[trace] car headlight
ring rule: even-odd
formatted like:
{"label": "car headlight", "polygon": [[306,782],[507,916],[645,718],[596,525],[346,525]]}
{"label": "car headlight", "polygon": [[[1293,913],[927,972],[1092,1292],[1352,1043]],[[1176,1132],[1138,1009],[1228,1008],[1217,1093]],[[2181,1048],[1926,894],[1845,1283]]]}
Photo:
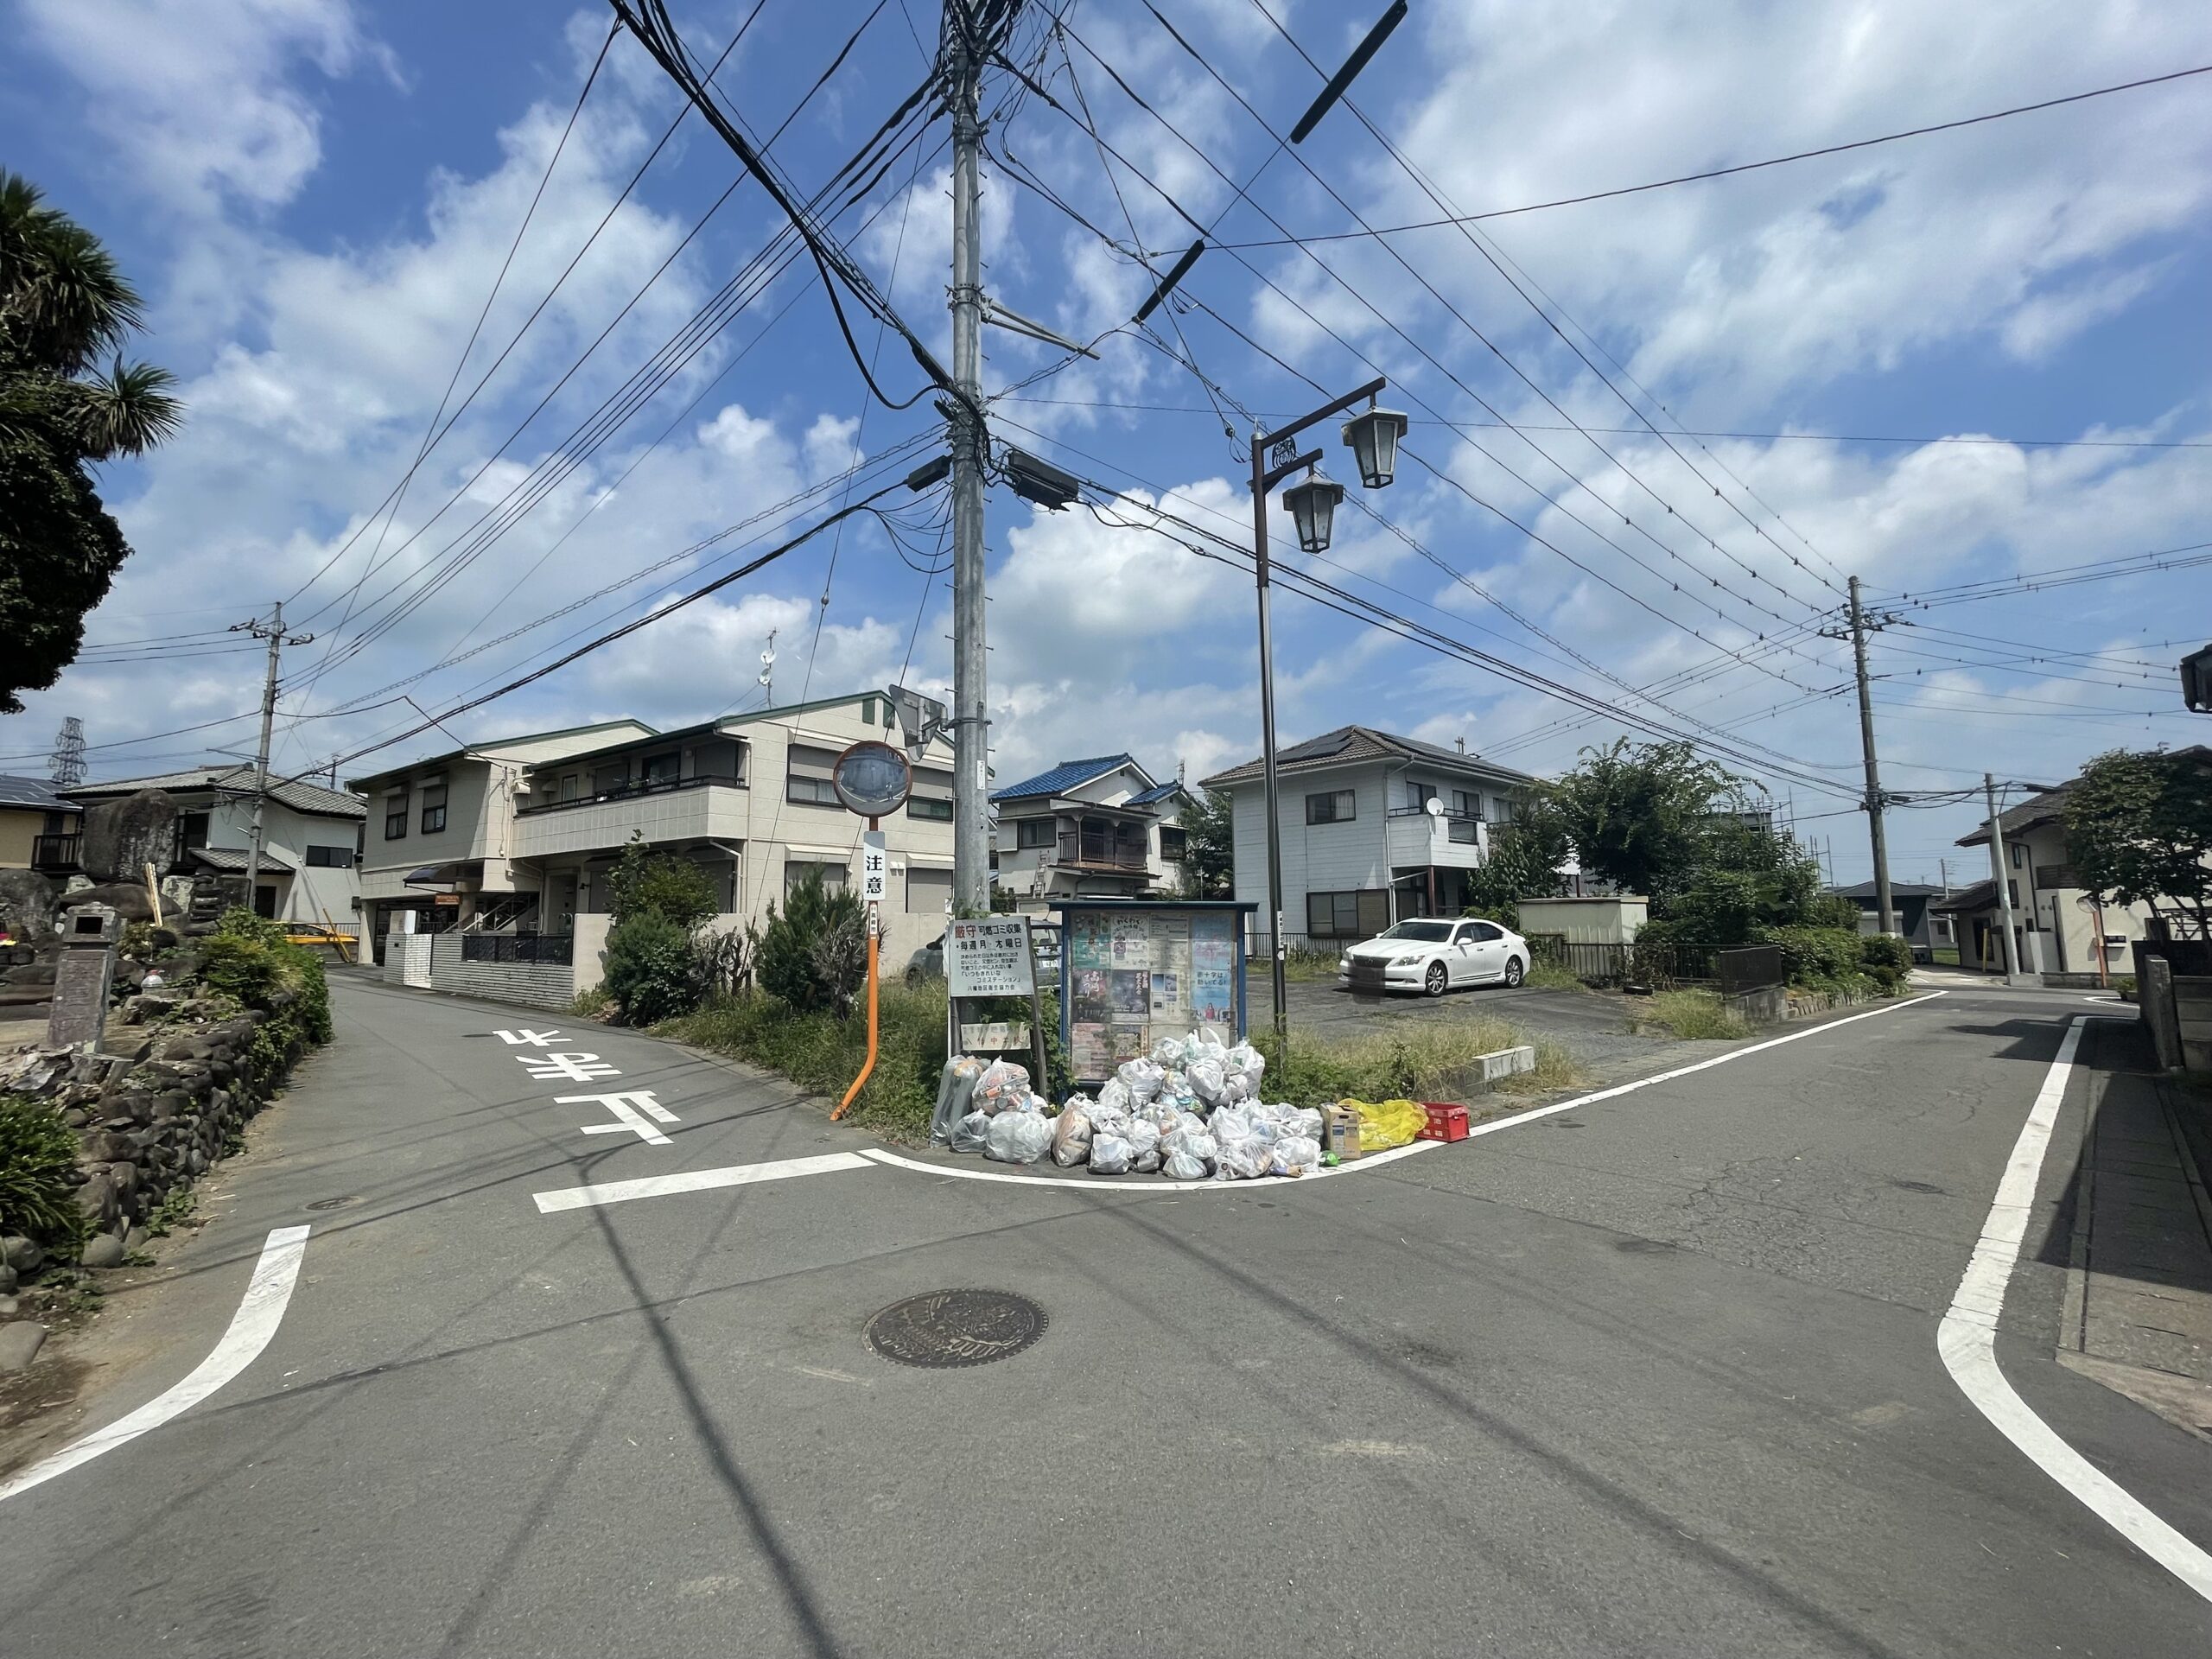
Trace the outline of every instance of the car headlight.
{"label": "car headlight", "polygon": [[1352,964],[1349,955],[1339,957],[1338,968],[1340,972],[1349,972]]}
{"label": "car headlight", "polygon": [[1393,965],[1400,967],[1420,965],[1424,959],[1421,954],[1411,954],[1401,957],[1394,960]]}

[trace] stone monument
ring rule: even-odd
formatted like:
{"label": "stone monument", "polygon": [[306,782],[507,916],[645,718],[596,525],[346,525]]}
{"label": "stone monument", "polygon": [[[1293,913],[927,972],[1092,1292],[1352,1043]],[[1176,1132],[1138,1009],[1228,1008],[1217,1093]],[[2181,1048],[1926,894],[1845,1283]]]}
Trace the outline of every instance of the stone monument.
{"label": "stone monument", "polygon": [[153,910],[146,884],[145,867],[152,864],[157,876],[167,872],[175,855],[177,810],[174,798],[159,790],[147,790],[121,799],[103,802],[86,809],[80,834],[79,864],[93,885],[67,895],[63,902],[67,910],[92,905],[111,907],[124,922],[152,920]]}
{"label": "stone monument", "polygon": [[92,903],[74,907],[65,917],[48,1034],[48,1047],[97,1046],[105,1027],[120,925],[117,911],[108,906]]}

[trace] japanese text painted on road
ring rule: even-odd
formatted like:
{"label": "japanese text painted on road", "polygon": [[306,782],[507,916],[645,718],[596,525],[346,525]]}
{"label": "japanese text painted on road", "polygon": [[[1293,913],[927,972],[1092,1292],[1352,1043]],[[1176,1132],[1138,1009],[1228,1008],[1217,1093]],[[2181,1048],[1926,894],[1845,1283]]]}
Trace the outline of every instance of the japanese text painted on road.
{"label": "japanese text painted on road", "polygon": [[950,994],[956,997],[1027,996],[1035,989],[1027,918],[1017,916],[976,920],[955,920],[950,925],[944,944],[945,967]]}

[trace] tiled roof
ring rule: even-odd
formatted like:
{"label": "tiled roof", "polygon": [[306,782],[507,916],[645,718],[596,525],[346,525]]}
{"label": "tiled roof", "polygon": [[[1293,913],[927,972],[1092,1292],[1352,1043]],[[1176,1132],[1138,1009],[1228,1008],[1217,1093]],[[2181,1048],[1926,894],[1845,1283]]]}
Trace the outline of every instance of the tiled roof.
{"label": "tiled roof", "polygon": [[1064,761],[1046,772],[994,791],[989,799],[998,801],[1060,795],[1123,765],[1135,767],[1141,775],[1148,776],[1131,755],[1125,753],[1109,756]]}
{"label": "tiled roof", "polygon": [[58,811],[75,811],[82,810],[73,803],[60,798],[54,791],[54,785],[44,779],[22,776],[0,774],[0,806],[23,808]]}
{"label": "tiled roof", "polygon": [[[2015,835],[2037,824],[2056,819],[2062,814],[2071,784],[2035,794],[2021,804],[2007,809],[1999,814],[1999,822],[2005,835]],[[1961,846],[1985,845],[1990,839],[1987,820],[1955,843]]]}
{"label": "tiled roof", "polygon": [[[1517,782],[1535,782],[1531,775],[1484,760],[1480,756],[1358,725],[1350,725],[1278,750],[1278,770],[1306,769],[1369,760],[1423,759]],[[1257,758],[1202,780],[1210,788],[1249,781],[1263,776],[1263,758]]]}
{"label": "tiled roof", "polygon": [[[212,869],[243,873],[246,867],[247,849],[213,847],[190,849],[189,856]],[[296,869],[296,862],[288,855],[265,846],[261,855],[264,865],[288,871]]]}
{"label": "tiled roof", "polygon": [[1930,910],[1946,913],[1963,913],[1994,906],[1997,900],[1993,881],[1986,880],[1973,886],[1955,890],[1949,899],[1939,899],[1931,902]]}
{"label": "tiled roof", "polygon": [[[254,786],[254,768],[242,765],[205,767],[137,779],[110,780],[75,786],[67,792],[73,798],[105,798],[154,789],[171,792],[217,790],[235,793],[250,793]],[[269,797],[298,811],[330,816],[365,817],[366,804],[358,796],[302,781],[277,778],[271,780]]]}
{"label": "tiled roof", "polygon": [[1185,787],[1179,780],[1171,780],[1134,795],[1126,804],[1134,805],[1149,804],[1166,799],[1179,793],[1185,792]]}

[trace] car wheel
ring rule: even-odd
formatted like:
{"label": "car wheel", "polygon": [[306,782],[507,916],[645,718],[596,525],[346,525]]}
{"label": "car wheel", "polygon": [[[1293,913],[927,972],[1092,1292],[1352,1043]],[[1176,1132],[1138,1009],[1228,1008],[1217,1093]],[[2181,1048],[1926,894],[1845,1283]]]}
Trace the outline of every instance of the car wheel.
{"label": "car wheel", "polygon": [[1503,984],[1509,988],[1515,988],[1522,984],[1525,976],[1524,963],[1516,957],[1510,957],[1503,974]]}
{"label": "car wheel", "polygon": [[925,976],[921,969],[909,967],[905,976],[905,982],[910,988],[918,988],[924,982]]}
{"label": "car wheel", "polygon": [[1448,985],[1448,972],[1444,963],[1439,962],[1431,964],[1425,976],[1424,983],[1425,995],[1433,998],[1440,998],[1445,995]]}

